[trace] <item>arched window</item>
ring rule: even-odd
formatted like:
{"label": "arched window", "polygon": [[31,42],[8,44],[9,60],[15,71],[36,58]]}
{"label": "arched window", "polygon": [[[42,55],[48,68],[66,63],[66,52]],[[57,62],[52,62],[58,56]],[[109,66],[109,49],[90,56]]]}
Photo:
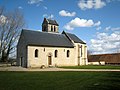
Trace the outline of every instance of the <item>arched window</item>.
{"label": "arched window", "polygon": [[70,55],[70,51],[68,49],[67,51],[67,57],[71,56]]}
{"label": "arched window", "polygon": [[45,53],[45,49],[44,47],[44,51]]}
{"label": "arched window", "polygon": [[82,49],[82,44],[81,47],[81,58],[83,54]]}
{"label": "arched window", "polygon": [[53,33],[53,27],[51,25],[51,30]]}
{"label": "arched window", "polygon": [[38,55],[38,49],[36,49],[35,52],[35,56],[37,59]]}
{"label": "arched window", "polygon": [[54,32],[56,32],[56,27],[54,25]]}
{"label": "arched window", "polygon": [[59,56],[58,55],[58,51],[56,49],[55,51],[55,57]]}

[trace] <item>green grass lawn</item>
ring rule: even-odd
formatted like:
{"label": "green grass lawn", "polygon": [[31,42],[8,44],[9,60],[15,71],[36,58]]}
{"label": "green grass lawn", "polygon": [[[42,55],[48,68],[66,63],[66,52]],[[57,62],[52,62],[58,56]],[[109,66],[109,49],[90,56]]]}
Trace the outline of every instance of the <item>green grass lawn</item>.
{"label": "green grass lawn", "polygon": [[68,66],[60,67],[60,68],[73,69],[120,69],[120,66],[110,65],[106,65],[102,66],[98,65],[86,65],[84,66]]}
{"label": "green grass lawn", "polygon": [[120,72],[0,72],[0,90],[120,90]]}

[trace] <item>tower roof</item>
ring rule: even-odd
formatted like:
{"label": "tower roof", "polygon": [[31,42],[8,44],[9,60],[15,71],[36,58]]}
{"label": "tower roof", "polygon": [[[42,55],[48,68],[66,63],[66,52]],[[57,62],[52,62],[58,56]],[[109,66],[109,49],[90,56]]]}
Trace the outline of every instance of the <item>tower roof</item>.
{"label": "tower roof", "polygon": [[55,20],[44,18],[43,24],[44,23],[55,25],[59,26],[59,25],[56,20]]}

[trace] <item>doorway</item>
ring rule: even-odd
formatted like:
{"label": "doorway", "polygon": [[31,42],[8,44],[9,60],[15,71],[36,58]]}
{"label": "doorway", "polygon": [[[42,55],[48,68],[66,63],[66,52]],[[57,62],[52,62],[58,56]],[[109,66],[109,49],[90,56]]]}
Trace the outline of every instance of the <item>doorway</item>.
{"label": "doorway", "polygon": [[48,56],[48,65],[52,65],[52,57],[50,56]]}

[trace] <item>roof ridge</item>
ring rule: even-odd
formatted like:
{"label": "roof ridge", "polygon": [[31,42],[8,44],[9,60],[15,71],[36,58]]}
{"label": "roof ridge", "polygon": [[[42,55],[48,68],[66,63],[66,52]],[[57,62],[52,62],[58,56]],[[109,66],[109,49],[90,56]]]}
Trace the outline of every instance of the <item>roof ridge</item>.
{"label": "roof ridge", "polygon": [[36,30],[34,30],[22,29],[24,31],[37,32],[50,34],[56,34],[63,35],[60,33],[48,32],[44,32]]}
{"label": "roof ridge", "polygon": [[120,53],[108,53],[104,54],[95,54],[91,55],[91,56],[95,55],[93,56],[97,55],[95,56],[100,55],[113,55],[120,54]]}
{"label": "roof ridge", "polygon": [[53,34],[57,34],[61,35],[61,33],[57,33],[51,32],[41,32],[44,33]]}
{"label": "roof ridge", "polygon": [[30,30],[26,29],[21,29],[24,31],[34,32],[40,32],[41,33],[43,32],[39,30],[39,31],[38,30],[28,29]]}

